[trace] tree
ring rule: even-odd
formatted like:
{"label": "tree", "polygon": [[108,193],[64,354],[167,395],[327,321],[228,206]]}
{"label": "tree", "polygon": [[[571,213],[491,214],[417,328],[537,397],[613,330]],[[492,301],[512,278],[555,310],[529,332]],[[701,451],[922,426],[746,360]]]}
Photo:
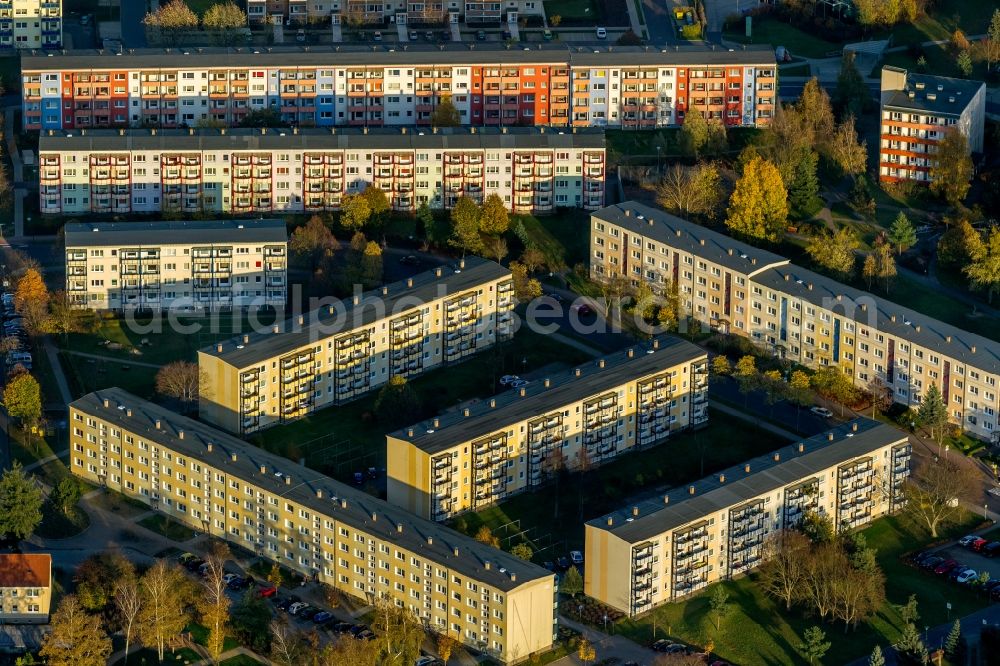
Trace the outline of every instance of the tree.
{"label": "tree", "polygon": [[383,261],[382,250],[378,243],[374,241],[368,241],[365,247],[362,257],[362,281],[366,288],[370,288],[382,282],[383,274]]}
{"label": "tree", "polygon": [[372,215],[372,211],[368,199],[358,192],[354,194],[348,194],[343,197],[341,205],[341,224],[348,229],[361,229],[368,223]]}
{"label": "tree", "polygon": [[502,198],[497,194],[493,193],[486,197],[481,208],[479,223],[480,231],[486,235],[495,236],[499,236],[503,234],[508,230],[509,224],[509,215]]}
{"label": "tree", "polygon": [[987,37],[981,42],[985,57],[987,61],[988,69],[992,71],[993,67],[993,63],[1000,59],[1000,8],[994,10],[987,31]]}
{"label": "tree", "polygon": [[901,254],[911,247],[916,244],[917,240],[916,230],[904,212],[900,211],[889,230],[888,239],[897,249],[898,253]]}
{"label": "tree", "polygon": [[32,534],[42,520],[42,511],[43,497],[34,480],[26,475],[19,461],[14,460],[9,469],[5,470],[0,478],[0,535],[20,541],[25,539]]}
{"label": "tree", "polygon": [[994,226],[989,231],[985,242],[976,245],[973,250],[976,254],[971,257],[972,262],[964,267],[963,272],[969,278],[972,289],[987,291],[988,303],[992,303],[992,297],[1000,284],[1000,229]]}
{"label": "tree", "polygon": [[241,127],[258,128],[278,128],[287,126],[288,124],[277,110],[272,108],[264,108],[260,109],[256,109],[247,113],[238,121],[237,126]]}
{"label": "tree", "polygon": [[131,565],[129,570],[114,580],[113,598],[115,615],[125,642],[124,650],[125,654],[124,662],[127,664],[128,653],[132,642],[137,636],[137,628],[142,607],[142,597],[140,593],[139,582],[134,569]]}
{"label": "tree", "polygon": [[158,393],[178,400],[188,404],[197,402],[199,395],[199,384],[201,376],[198,365],[194,363],[185,361],[174,361],[160,368],[155,377],[155,386]]}
{"label": "tree", "polygon": [[65,516],[70,516],[80,498],[82,493],[79,482],[73,477],[65,477],[55,484],[49,496],[49,502],[61,512]]}
{"label": "tree", "polygon": [[967,195],[974,170],[967,139],[957,128],[952,127],[946,130],[943,138],[939,143],[930,170],[930,190],[943,199],[952,207],[958,207]]}
{"label": "tree", "polygon": [[481,211],[476,201],[469,197],[463,195],[457,201],[450,214],[453,228],[453,236],[451,240],[451,244],[461,249],[463,254],[481,252],[483,247],[480,232],[480,223]]}
{"label": "tree", "polygon": [[525,542],[517,544],[511,548],[510,553],[523,560],[530,561],[533,555],[533,551],[529,545]]}
{"label": "tree", "polygon": [[391,209],[391,204],[388,196],[380,187],[373,185],[368,185],[360,196],[367,202],[370,213],[368,221],[377,224],[382,224],[384,217]]}
{"label": "tree", "polygon": [[474,538],[481,543],[496,548],[500,548],[500,539],[494,536],[490,528],[486,525],[481,525]]}
{"label": "tree", "polygon": [[[841,69],[838,75],[834,98],[843,115],[859,117],[871,103],[869,91],[855,63],[855,55],[853,51],[845,50],[842,58]],[[873,0],[880,3],[882,0]]]}
{"label": "tree", "polygon": [[509,268],[512,274],[515,296],[519,302],[527,302],[538,297],[542,294],[541,284],[537,279],[528,277],[528,271],[524,264],[516,261],[510,261]]}
{"label": "tree", "polygon": [[508,248],[506,240],[502,237],[497,236],[495,237],[488,237],[485,246],[489,256],[499,263],[507,256]]}
{"label": "tree", "polygon": [[230,556],[229,547],[223,542],[213,540],[205,557],[205,569],[201,583],[202,587],[200,599],[197,604],[200,614],[202,624],[208,628],[209,632],[206,642],[206,649],[214,661],[218,661],[223,649],[226,625],[229,615],[230,602],[226,593],[227,587],[225,564]]}
{"label": "tree", "polygon": [[158,657],[162,663],[167,643],[179,635],[188,622],[186,608],[192,596],[189,580],[180,569],[162,560],[157,560],[140,578],[141,607],[139,618],[139,634],[144,644],[156,647]]}
{"label": "tree", "polygon": [[790,610],[801,589],[806,566],[805,559],[809,557],[810,540],[800,532],[793,530],[782,530],[769,536],[765,544],[764,553],[764,561],[759,570],[758,578],[759,584],[765,593],[784,602],[786,610]]}
{"label": "tree", "polygon": [[976,255],[984,250],[981,236],[972,226],[968,219],[962,218],[952,224],[949,229],[942,234],[938,242],[936,250],[939,264],[951,267],[963,267],[973,259]]}
{"label": "tree", "polygon": [[377,417],[381,420],[389,424],[410,423],[418,417],[421,410],[421,402],[420,397],[413,388],[409,385],[405,376],[396,374],[392,376],[379,392],[374,403],[374,410]]}
{"label": "tree", "polygon": [[269,624],[272,617],[271,610],[262,598],[251,588],[233,605],[230,613],[229,626],[241,644],[249,646],[255,651],[261,654],[267,654],[269,647]]}
{"label": "tree", "polygon": [[202,19],[202,25],[204,29],[218,31],[220,35],[220,41],[225,45],[232,44],[239,32],[247,26],[247,16],[234,2],[230,1],[219,4],[214,4],[206,10]]}
{"label": "tree", "polygon": [[956,58],[956,66],[964,77],[968,78],[972,74],[973,68],[973,63],[970,51],[967,49],[961,51]]}
{"label": "tree", "polygon": [[380,657],[379,664],[412,664],[420,655],[420,649],[424,636],[423,627],[418,618],[405,608],[397,607],[393,601],[385,597],[375,602],[375,615],[372,625],[379,637],[376,643]]}
{"label": "tree", "polygon": [[115,593],[115,585],[117,581],[126,579],[135,575],[134,565],[117,550],[97,552],[83,560],[77,568],[73,579],[76,584],[76,595],[82,606],[88,611],[105,612]]}
{"label": "tree", "polygon": [[788,184],[788,202],[793,216],[799,219],[805,219],[810,217],[823,205],[819,198],[818,159],[817,153],[809,148],[800,151],[793,170],[791,180]]}
{"label": "tree", "polygon": [[904,604],[897,606],[901,619],[904,624],[914,624],[918,621],[920,617],[918,609],[918,603],[916,595],[911,593],[906,604]]}
{"label": "tree", "polygon": [[729,595],[720,583],[718,584],[713,591],[709,601],[711,611],[714,617],[717,631],[721,630],[721,622],[731,609],[731,605],[729,602]]}
{"label": "tree", "polygon": [[808,374],[801,370],[796,370],[792,372],[789,380],[787,390],[788,399],[796,406],[796,428],[797,430],[801,409],[801,407],[811,402],[812,398],[811,380]]}
{"label": "tree", "polygon": [[960,644],[961,634],[961,624],[959,619],[956,619],[944,642],[943,647],[947,656],[952,657],[956,656]]}
{"label": "tree", "polygon": [[865,256],[862,269],[862,275],[866,281],[868,289],[871,289],[874,281],[877,277],[877,265],[874,253],[870,253]]}
{"label": "tree", "polygon": [[817,626],[813,626],[806,629],[803,634],[803,640],[798,647],[810,664],[814,664],[823,658],[833,643],[825,640],[826,636],[824,631]]}
{"label": "tree", "polygon": [[748,394],[757,388],[758,382],[758,372],[755,363],[755,358],[751,355],[745,355],[738,360],[732,375],[737,380],[740,392],[744,393],[745,399],[745,407],[748,400]]}
{"label": "tree", "polygon": [[683,123],[678,135],[678,141],[682,155],[691,158],[697,158],[702,151],[706,148],[710,140],[710,133],[709,124],[700,110],[693,106],[685,113]]}
{"label": "tree", "polygon": [[439,657],[444,664],[446,666],[454,649],[458,645],[458,641],[449,635],[442,633],[437,635],[436,640],[436,648]]}
{"label": "tree", "polygon": [[439,103],[432,112],[430,121],[432,126],[439,127],[456,127],[461,125],[461,119],[459,111],[453,103],[450,95],[442,95]]}
{"label": "tree", "polygon": [[585,638],[580,638],[577,648],[577,656],[579,660],[585,663],[588,663],[596,660],[596,651],[593,645]]}
{"label": "tree", "polygon": [[177,41],[181,32],[197,29],[199,21],[197,16],[183,0],[170,0],[170,2],[160,5],[157,10],[146,14],[143,22],[147,29],[147,33],[151,31],[157,33],[171,43]]}
{"label": "tree", "polygon": [[783,231],[788,214],[786,190],[779,173],[772,163],[758,157],[753,159],[746,166],[743,174],[736,183],[735,189],[730,199],[726,223],[727,227],[736,234],[747,238],[775,242],[779,239]]}
{"label": "tree", "polygon": [[874,375],[867,384],[865,389],[871,394],[872,418],[875,419],[878,412],[884,412],[892,406],[893,402],[892,388],[887,386],[883,379],[878,375]]}
{"label": "tree", "polygon": [[48,316],[48,306],[50,299],[50,295],[39,271],[33,268],[28,268],[17,282],[14,297],[15,310],[23,316],[26,330],[33,335],[43,332],[44,324]]}
{"label": "tree", "polygon": [[917,412],[917,420],[919,424],[930,432],[931,437],[940,444],[942,440],[948,421],[947,407],[944,402],[942,394],[936,383],[931,382],[919,405]]}
{"label": "tree", "polygon": [[53,294],[49,302],[49,311],[42,327],[42,332],[51,334],[62,335],[65,341],[67,334],[83,330],[84,324],[88,317],[88,313],[74,306],[64,291],[60,290]]}
{"label": "tree", "polygon": [[924,646],[920,638],[919,632],[913,622],[905,625],[899,640],[896,644],[896,648],[901,652],[913,655],[919,653]]}
{"label": "tree", "polygon": [[837,401],[841,407],[842,416],[844,405],[853,404],[858,400],[858,390],[854,385],[849,377],[842,372],[838,366],[825,366],[816,371],[811,378],[813,388],[823,397]]}
{"label": "tree", "polygon": [[818,234],[811,237],[807,243],[806,250],[812,259],[821,267],[843,279],[848,277],[854,272],[855,258],[855,251],[859,245],[856,235],[850,227],[845,226],[832,233],[825,229]]}
{"label": "tree", "polygon": [[892,251],[892,247],[881,234],[876,240],[873,252],[875,264],[875,277],[884,281],[884,287],[887,294],[889,291],[891,281],[897,274],[896,263]]}
{"label": "tree", "polygon": [[960,506],[962,498],[967,497],[970,489],[975,485],[976,476],[968,466],[959,464],[946,457],[933,464],[924,464],[917,466],[911,477],[907,479],[904,491],[907,502],[906,509],[917,521],[925,524],[933,537],[937,538],[939,527],[955,519],[964,509]]}
{"label": "tree", "polygon": [[283,578],[280,566],[276,563],[272,563],[267,575],[266,579],[268,583],[277,588],[282,584]]}
{"label": "tree", "polygon": [[99,617],[86,612],[75,595],[67,595],[61,601],[51,620],[51,631],[43,638],[40,654],[50,666],[105,666],[112,650],[111,639],[103,629]]}
{"label": "tree", "polygon": [[11,418],[17,419],[25,430],[37,424],[42,414],[42,403],[39,383],[29,374],[25,372],[14,376],[8,381],[3,393],[3,405]]}
{"label": "tree", "polygon": [[858,135],[855,126],[855,117],[849,114],[836,128],[831,138],[827,143],[827,153],[831,160],[846,174],[856,176],[865,172],[867,159],[867,148],[865,140],[858,142]]}
{"label": "tree", "polygon": [[712,221],[717,215],[722,203],[723,189],[720,175],[717,167],[711,163],[701,163],[693,167],[687,167],[675,162],[666,172],[657,187],[657,203],[668,211],[685,218],[695,216],[701,217]]}
{"label": "tree", "polygon": [[575,566],[571,566],[564,575],[560,587],[562,592],[572,597],[575,597],[583,592],[583,579],[579,571]]}
{"label": "tree", "polygon": [[289,249],[294,255],[309,260],[311,270],[315,271],[320,260],[324,256],[335,251],[337,247],[337,242],[332,232],[327,226],[319,215],[312,215],[305,225],[300,226],[293,231],[289,240]]}
{"label": "tree", "polygon": [[544,269],[546,259],[544,253],[534,246],[528,246],[523,251],[520,258],[520,263],[524,265],[528,274],[532,274],[539,270]]}
{"label": "tree", "polygon": [[[269,625],[270,635],[270,659],[281,666],[296,666],[302,663],[306,651],[306,647],[300,633],[294,630],[283,616],[272,620]],[[367,642],[369,641],[337,641],[341,643]]]}
{"label": "tree", "polygon": [[713,357],[710,370],[710,374],[715,377],[720,377],[728,375],[732,373],[732,367],[728,357],[722,354],[720,354]]}
{"label": "tree", "polygon": [[833,541],[835,534],[833,523],[831,518],[825,514],[816,511],[808,510],[804,512],[800,527],[802,532],[812,543],[816,544],[829,543]]}
{"label": "tree", "polygon": [[827,142],[833,134],[835,121],[831,101],[829,95],[821,86],[817,77],[812,77],[805,85],[795,105],[796,109],[801,116],[809,132],[806,138],[809,144],[818,146]]}
{"label": "tree", "polygon": [[884,656],[882,650],[880,646],[876,644],[873,650],[868,662],[868,666],[885,666],[885,661]]}

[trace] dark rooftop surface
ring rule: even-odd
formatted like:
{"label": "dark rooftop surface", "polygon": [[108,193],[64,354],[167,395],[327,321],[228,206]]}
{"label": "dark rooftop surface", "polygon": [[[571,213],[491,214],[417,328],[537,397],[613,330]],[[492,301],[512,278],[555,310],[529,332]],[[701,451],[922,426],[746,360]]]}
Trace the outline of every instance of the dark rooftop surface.
{"label": "dark rooftop surface", "polygon": [[65,225],[65,247],[100,246],[157,246],[169,244],[193,245],[215,243],[235,243],[250,242],[285,243],[288,238],[284,221],[279,219],[240,220],[128,222],[98,222],[70,223]]}
{"label": "dark rooftop surface", "polygon": [[907,72],[904,90],[882,90],[881,100],[883,105],[906,110],[915,110],[935,113],[941,115],[960,115],[980,89],[986,87],[983,82],[917,73]]}

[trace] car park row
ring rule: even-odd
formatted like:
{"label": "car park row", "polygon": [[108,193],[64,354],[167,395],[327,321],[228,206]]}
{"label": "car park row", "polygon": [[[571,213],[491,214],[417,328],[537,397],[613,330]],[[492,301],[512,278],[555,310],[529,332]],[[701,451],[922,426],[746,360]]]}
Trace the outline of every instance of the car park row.
{"label": "car park row", "polygon": [[[988,571],[980,571],[962,562],[958,558],[949,556],[949,549],[920,551],[909,558],[913,565],[934,575],[945,578],[959,585],[981,588],[989,597],[991,601],[1000,602],[1000,578],[991,579]],[[979,556],[992,559],[1000,555],[1000,541],[990,541],[978,535],[968,535],[957,541],[957,545]]]}

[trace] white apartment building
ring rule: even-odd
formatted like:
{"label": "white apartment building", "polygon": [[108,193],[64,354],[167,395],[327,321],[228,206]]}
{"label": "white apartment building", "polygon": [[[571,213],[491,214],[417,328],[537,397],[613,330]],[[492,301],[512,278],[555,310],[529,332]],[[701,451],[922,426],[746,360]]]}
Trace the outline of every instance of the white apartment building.
{"label": "white apartment building", "polygon": [[404,128],[372,130],[120,130],[81,130],[44,134],[40,139],[40,202],[42,214],[155,214],[163,212],[209,212],[241,215],[338,210],[344,195],[360,192],[372,184],[385,191],[394,210],[415,211],[423,202],[435,208],[449,208],[463,195],[478,200],[495,193],[515,212],[547,213],[566,206],[594,210],[605,204],[605,147],[603,131],[583,129],[562,132],[543,128],[461,128],[414,130]]}
{"label": "white apartment building", "polygon": [[837,532],[850,531],[884,515],[898,511],[906,503],[901,492],[909,471],[911,448],[906,433],[869,419],[860,419],[692,483],[586,523],[584,593],[632,616],[694,593],[713,582],[733,578],[754,569],[764,560],[766,540],[780,530],[798,527],[806,513],[817,513],[829,518]]}
{"label": "white apartment building", "polygon": [[66,295],[76,307],[98,310],[207,311],[235,309],[283,308],[286,300],[287,234],[283,220],[248,220],[244,221],[198,221],[176,222],[74,223],[65,225]]}
{"label": "white apartment building", "polygon": [[58,49],[62,47],[62,33],[63,23],[62,0],[0,0],[0,49]]}

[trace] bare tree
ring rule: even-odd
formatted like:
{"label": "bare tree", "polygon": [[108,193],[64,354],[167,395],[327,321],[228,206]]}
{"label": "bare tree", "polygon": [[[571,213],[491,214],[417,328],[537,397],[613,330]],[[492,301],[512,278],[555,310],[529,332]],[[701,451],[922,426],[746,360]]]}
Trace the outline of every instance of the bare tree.
{"label": "bare tree", "polygon": [[759,568],[759,582],[761,587],[768,595],[784,601],[787,611],[791,608],[792,604],[801,593],[807,568],[806,560],[809,558],[810,540],[800,532],[795,530],[782,530],[771,535],[765,543],[764,550],[765,563]]}
{"label": "bare tree", "polygon": [[185,403],[191,403],[198,400],[200,376],[198,365],[187,361],[176,361],[163,366],[157,373],[155,380],[155,386],[158,393],[180,400]]}
{"label": "bare tree", "polygon": [[273,662],[282,666],[295,666],[300,663],[304,650],[304,646],[301,635],[282,618],[276,618],[270,623],[269,627],[271,634],[271,644],[270,657]]}
{"label": "bare tree", "polygon": [[873,571],[858,569],[852,566],[846,557],[837,557],[835,561],[835,569],[829,571],[833,604],[832,615],[845,623],[845,633],[850,626],[856,628],[857,623],[866,619],[876,612],[885,600],[884,576],[880,570]]}
{"label": "bare tree", "polygon": [[229,548],[222,542],[214,541],[205,558],[205,574],[202,582],[203,594],[199,604],[202,622],[210,629],[206,647],[213,659],[217,660],[223,651],[226,624],[229,613],[230,601],[226,594],[225,565],[230,556]]}
{"label": "bare tree", "polygon": [[140,593],[139,582],[134,570],[120,576],[114,585],[113,598],[115,611],[125,640],[125,656],[122,663],[127,664],[128,654],[132,640],[136,637],[137,633],[140,612],[142,607],[142,597]]}
{"label": "bare tree", "polygon": [[959,464],[947,457],[933,461],[923,461],[916,466],[916,470],[906,483],[904,491],[907,503],[905,508],[919,521],[925,524],[933,537],[937,537],[939,527],[955,518],[961,511],[961,500],[967,497],[971,488],[976,485],[976,475],[970,466]]}
{"label": "bare tree", "polygon": [[820,618],[824,619],[834,611],[834,583],[836,574],[846,562],[846,556],[838,544],[832,542],[819,544],[813,549],[810,557],[806,558],[805,576],[803,582],[803,598],[813,607]]}
{"label": "bare tree", "polygon": [[169,564],[163,560],[158,560],[140,579],[141,606],[139,616],[139,633],[144,643],[156,647],[159,660],[163,661],[165,648],[168,642],[176,637],[182,632],[188,621],[186,610],[187,602],[190,598],[190,581],[177,567]]}

